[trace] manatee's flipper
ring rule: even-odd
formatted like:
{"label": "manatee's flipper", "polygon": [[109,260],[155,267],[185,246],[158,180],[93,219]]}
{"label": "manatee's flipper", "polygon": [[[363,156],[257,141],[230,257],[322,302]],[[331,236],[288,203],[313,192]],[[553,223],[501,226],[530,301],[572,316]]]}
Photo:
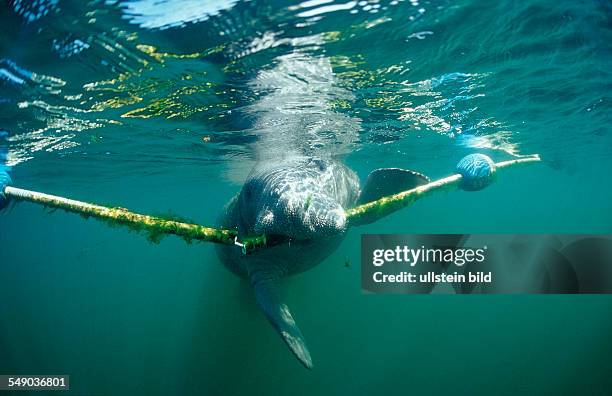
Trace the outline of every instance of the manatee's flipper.
{"label": "manatee's flipper", "polygon": [[306,345],[304,339],[291,314],[286,304],[281,301],[278,287],[278,278],[271,278],[256,279],[259,277],[251,275],[252,282],[254,287],[257,301],[268,319],[300,362],[308,369],[312,369],[313,365],[310,354]]}
{"label": "manatee's flipper", "polygon": [[430,179],[422,174],[414,171],[395,168],[383,168],[372,171],[369,175],[365,183],[359,198],[358,204],[362,204],[374,201],[383,197],[399,193],[429,183]]}

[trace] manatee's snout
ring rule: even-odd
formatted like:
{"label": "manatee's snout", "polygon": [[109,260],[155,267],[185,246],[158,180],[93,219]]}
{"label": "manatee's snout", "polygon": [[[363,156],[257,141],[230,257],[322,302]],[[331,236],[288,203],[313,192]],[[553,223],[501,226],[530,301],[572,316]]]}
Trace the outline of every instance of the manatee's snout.
{"label": "manatee's snout", "polygon": [[295,195],[279,196],[273,204],[265,206],[258,214],[255,224],[255,232],[270,235],[284,236],[296,240],[308,240],[341,234],[347,229],[345,210],[333,199],[324,195],[316,194]]}
{"label": "manatee's snout", "polygon": [[320,198],[307,198],[305,203],[306,209],[299,213],[296,220],[304,230],[305,234],[311,233],[312,235],[331,236],[344,232],[346,229],[346,215],[344,209],[334,200],[327,197]]}

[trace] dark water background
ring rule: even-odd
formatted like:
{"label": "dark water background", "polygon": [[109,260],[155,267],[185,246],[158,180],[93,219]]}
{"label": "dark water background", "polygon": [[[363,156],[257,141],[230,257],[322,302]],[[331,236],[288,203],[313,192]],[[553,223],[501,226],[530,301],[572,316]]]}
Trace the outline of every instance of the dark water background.
{"label": "dark water background", "polygon": [[317,117],[301,119],[304,131],[315,131],[302,143],[343,158],[363,178],[373,169],[386,166],[411,168],[435,178],[448,175],[461,156],[478,150],[500,160],[539,152],[544,163],[505,172],[496,184],[478,193],[455,192],[433,196],[377,223],[350,230],[342,246],[318,268],[284,282],[287,300],[309,344],[316,368],[308,373],[291,355],[255,305],[248,285],[221,267],[211,246],[167,238],[156,246],[137,234],[58,212],[50,215],[38,207],[23,203],[0,215],[0,374],[71,374],[72,394],[508,394],[611,394],[612,302],[607,296],[374,296],[360,294],[359,245],[360,233],[612,233],[611,77],[612,9],[607,1],[406,1],[216,2],[139,0],[130,2],[2,1],[0,9],[0,127],[11,132],[9,157],[16,186],[155,214],[170,212],[212,225],[225,202],[234,194],[256,158],[254,148],[265,138],[278,139],[276,125],[256,124],[269,113],[252,105],[270,93],[250,83],[264,70],[274,71],[285,55],[322,59],[335,78],[322,88],[334,118],[319,129]]}

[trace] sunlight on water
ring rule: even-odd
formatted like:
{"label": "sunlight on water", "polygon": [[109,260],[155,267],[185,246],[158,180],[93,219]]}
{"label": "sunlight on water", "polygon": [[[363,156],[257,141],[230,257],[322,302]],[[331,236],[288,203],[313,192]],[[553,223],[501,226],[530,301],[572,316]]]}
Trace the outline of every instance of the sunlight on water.
{"label": "sunlight on water", "polygon": [[218,15],[220,11],[230,9],[238,0],[191,0],[179,2],[151,0],[130,0],[126,1],[107,1],[108,4],[114,4],[119,3],[121,7],[125,10],[125,16],[130,22],[138,25],[143,28],[156,28],[167,29],[167,28],[184,26],[189,23],[194,23],[204,21],[213,16]]}
{"label": "sunlight on water", "polygon": [[[91,139],[80,132],[116,125],[121,129],[130,127],[129,119],[180,119],[190,122],[211,122],[212,129],[240,129],[243,121],[234,122],[231,116],[260,93],[255,86],[245,92],[243,83],[258,68],[266,68],[282,59],[279,54],[305,50],[311,56],[328,58],[337,77],[331,86],[344,87],[352,91],[352,100],[332,89],[325,99],[339,113],[353,119],[371,113],[370,124],[380,118],[382,124],[367,127],[376,132],[395,119],[394,128],[385,133],[396,138],[417,132],[435,132],[455,140],[458,146],[499,150],[515,156],[534,152],[523,148],[516,134],[526,120],[505,118],[515,110],[500,103],[504,96],[496,93],[506,73],[499,75],[495,68],[471,65],[468,57],[457,62],[458,69],[438,73],[439,42],[447,36],[445,23],[461,14],[462,8],[450,7],[444,2],[432,4],[369,1],[351,2],[311,1],[277,7],[269,27],[252,25],[240,12],[240,6],[248,13],[268,12],[251,4],[241,4],[237,9],[235,2],[192,2],[184,3],[140,1],[116,2],[106,2],[107,9],[83,11],[72,8],[64,9],[54,1],[44,5],[36,17],[24,14],[25,6],[18,2],[12,6],[30,25],[42,18],[60,18],[60,11],[82,21],[82,26],[70,34],[58,27],[55,35],[48,24],[52,53],[46,70],[56,74],[65,62],[71,71],[80,65],[98,70],[100,78],[88,73],[72,77],[68,74],[44,75],[36,70],[36,64],[21,65],[9,57],[3,59],[0,77],[9,90],[4,102],[18,105],[9,110],[13,114],[28,114],[20,124],[20,138],[13,137],[12,164],[34,159],[32,152],[73,150]],[[140,31],[119,21],[124,18],[144,29],[162,31],[168,29],[195,29],[206,39],[200,44],[186,40],[162,41],[162,50],[148,31]],[[361,48],[362,43],[377,43],[397,46],[380,59],[377,45]],[[346,22],[339,26],[324,19],[329,15],[346,16]],[[96,32],[95,26],[103,26],[116,24],[102,33]],[[358,128],[366,139],[369,131]],[[340,123],[330,129],[347,128]],[[429,16],[428,7],[438,15]],[[174,129],[169,123],[165,128]]]}

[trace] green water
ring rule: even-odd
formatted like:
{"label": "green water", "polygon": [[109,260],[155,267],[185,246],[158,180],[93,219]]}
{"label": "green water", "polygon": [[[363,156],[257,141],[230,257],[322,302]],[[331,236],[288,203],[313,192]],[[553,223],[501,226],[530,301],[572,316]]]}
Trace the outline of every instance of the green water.
{"label": "green water", "polygon": [[[285,297],[308,343],[316,368],[308,372],[297,362],[258,309],[248,284],[222,267],[212,247],[168,237],[156,245],[127,230],[59,212],[51,214],[31,204],[19,204],[0,214],[0,374],[70,374],[71,394],[335,395],[352,394],[430,395],[611,394],[612,301],[608,296],[448,295],[364,295],[360,291],[359,247],[361,233],[612,233],[610,75],[612,10],[607,2],[511,1],[327,2],[314,5],[274,1],[208,3],[202,8],[193,3],[136,1],[123,4],[44,1],[46,15],[38,15],[23,1],[0,5],[0,127],[11,132],[9,160],[16,186],[98,203],[123,206],[142,213],[173,213],[212,225],[223,206],[237,191],[261,149],[283,149],[288,140],[316,153],[338,155],[363,178],[375,167],[406,167],[437,178],[450,174],[463,154],[482,151],[498,161],[539,152],[543,163],[505,171],[493,185],[478,193],[452,192],[434,195],[376,223],[350,230],[340,248],[315,269],[284,281]],[[271,92],[252,83],[262,71],[275,71],[288,53],[322,60],[333,71],[334,81],[323,87],[332,111],[305,117],[301,107],[275,124],[276,112],[256,105]],[[287,83],[281,69],[274,83]],[[342,3],[345,9],[320,9]]]}

